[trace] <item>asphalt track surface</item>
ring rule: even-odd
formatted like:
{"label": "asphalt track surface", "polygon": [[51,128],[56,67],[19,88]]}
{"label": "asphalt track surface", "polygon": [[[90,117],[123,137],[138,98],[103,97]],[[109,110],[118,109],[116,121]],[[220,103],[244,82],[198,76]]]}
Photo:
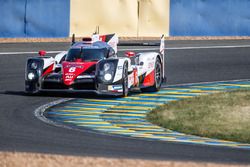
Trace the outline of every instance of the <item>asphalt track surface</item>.
{"label": "asphalt track surface", "polygon": [[[207,146],[155,141],[115,136],[95,133],[88,130],[84,131],[76,131],[53,126],[40,121],[34,116],[34,110],[40,106],[63,97],[74,97],[74,94],[44,94],[40,96],[26,96],[23,91],[24,87],[24,71],[26,58],[35,54],[28,54],[24,55],[20,54],[9,55],[1,54],[0,57],[0,125],[0,151],[13,151],[26,152],[47,153],[68,155],[113,157],[132,158],[169,160],[214,162],[229,163],[235,163],[250,164],[250,150],[226,148],[222,147]],[[249,79],[250,63],[250,47],[234,47],[230,48],[205,48],[183,49],[170,49],[166,51],[166,71],[168,79],[167,85],[189,83],[204,82],[228,80]],[[0,44],[0,53],[7,52],[29,52],[44,49],[49,51],[66,50],[70,44],[67,43],[22,43],[18,44]],[[193,47],[220,46],[233,46],[246,45],[250,44],[250,40],[242,40],[238,41],[170,41],[166,42],[166,48]],[[95,96],[91,94],[86,96]]]}

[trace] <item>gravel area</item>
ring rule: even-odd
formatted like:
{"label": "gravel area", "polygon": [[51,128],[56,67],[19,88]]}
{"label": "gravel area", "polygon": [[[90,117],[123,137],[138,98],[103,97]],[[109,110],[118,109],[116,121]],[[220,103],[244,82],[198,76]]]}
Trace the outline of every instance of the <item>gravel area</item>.
{"label": "gravel area", "polygon": [[[139,160],[137,159],[116,159],[110,158],[88,157],[80,157],[70,156],[54,155],[44,154],[26,153],[22,153],[0,152],[0,167],[84,167],[133,167],[189,167],[238,167],[243,165],[216,164],[208,163],[183,162],[165,161]],[[250,165],[245,165],[246,167],[250,167]]]}

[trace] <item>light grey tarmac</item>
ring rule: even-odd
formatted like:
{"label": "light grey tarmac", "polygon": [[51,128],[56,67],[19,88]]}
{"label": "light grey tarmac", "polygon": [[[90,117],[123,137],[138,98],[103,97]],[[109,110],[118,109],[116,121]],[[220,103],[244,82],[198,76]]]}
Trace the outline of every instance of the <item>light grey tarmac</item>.
{"label": "light grey tarmac", "polygon": [[[0,151],[10,151],[47,153],[69,155],[92,156],[117,157],[166,160],[197,161],[211,162],[232,163],[250,164],[250,150],[244,150],[219,147],[195,145],[166,142],[150,141],[141,139],[137,139],[94,133],[86,129],[86,131],[76,131],[53,126],[45,123],[37,119],[34,115],[34,110],[40,106],[55,100],[62,98],[92,96],[96,95],[58,94],[45,94],[38,96],[26,96],[23,91],[24,89],[24,76],[25,62],[27,57],[36,55],[30,54],[25,55],[19,54],[17,55],[1,55],[0,58],[0,126]],[[168,80],[166,85],[215,81],[243,79],[249,79],[250,63],[250,48],[246,47],[236,48],[230,48],[182,49],[166,50],[166,72]],[[7,44],[0,44],[0,52],[28,52],[42,50],[53,51],[66,50],[70,44],[68,43],[23,43],[15,44],[11,43]],[[250,45],[250,40],[238,40],[234,41],[166,41],[166,47],[192,47]],[[125,46],[120,48],[125,50]],[[124,55],[120,51],[119,55]],[[132,49],[132,47],[126,47]]]}

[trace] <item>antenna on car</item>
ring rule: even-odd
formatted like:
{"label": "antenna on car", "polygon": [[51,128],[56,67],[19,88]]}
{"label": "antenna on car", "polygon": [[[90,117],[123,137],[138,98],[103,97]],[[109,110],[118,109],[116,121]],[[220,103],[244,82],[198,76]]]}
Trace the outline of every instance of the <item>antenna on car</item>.
{"label": "antenna on car", "polygon": [[75,34],[73,34],[72,37],[72,41],[71,45],[74,45],[75,43]]}
{"label": "antenna on car", "polygon": [[94,35],[99,34],[99,26],[96,26],[96,31],[95,29]]}

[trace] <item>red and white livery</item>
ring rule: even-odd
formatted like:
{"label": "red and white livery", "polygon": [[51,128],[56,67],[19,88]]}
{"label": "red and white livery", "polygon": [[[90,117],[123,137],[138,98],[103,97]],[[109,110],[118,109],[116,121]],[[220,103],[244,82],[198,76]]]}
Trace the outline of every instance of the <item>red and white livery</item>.
{"label": "red and white livery", "polygon": [[[75,38],[73,37],[71,46],[68,51],[61,52],[54,57],[46,56],[46,51],[40,51],[38,57],[28,58],[25,73],[25,91],[32,94],[42,91],[71,91],[84,92],[93,91],[100,94],[109,94],[127,96],[130,91],[136,88],[138,91],[138,87],[142,92],[149,91],[158,91],[160,88],[165,77],[164,72],[164,36],[161,37],[161,42],[153,45],[159,46],[159,52],[149,52],[135,53],[131,51],[125,52],[125,57],[119,56],[117,54],[117,46],[125,44],[118,44],[118,38],[115,34],[105,35],[94,34],[91,38],[84,38],[83,41],[75,42]],[[149,43],[128,43],[124,45],[143,46],[153,46]]]}

